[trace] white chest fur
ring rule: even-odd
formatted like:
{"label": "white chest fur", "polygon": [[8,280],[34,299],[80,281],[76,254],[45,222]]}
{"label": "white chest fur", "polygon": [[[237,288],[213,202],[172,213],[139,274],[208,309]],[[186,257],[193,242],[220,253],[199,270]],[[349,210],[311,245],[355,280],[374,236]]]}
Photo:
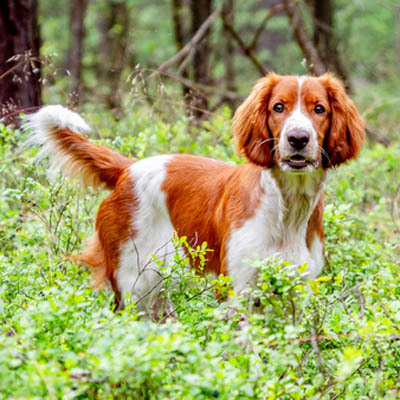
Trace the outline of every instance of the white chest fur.
{"label": "white chest fur", "polygon": [[306,244],[306,236],[308,221],[315,206],[319,195],[322,189],[325,176],[323,171],[302,175],[288,174],[278,171],[264,170],[261,175],[261,184],[264,190],[259,206],[255,211],[253,217],[245,221],[242,226],[232,231],[227,247],[227,254],[228,272],[231,277],[234,288],[238,292],[249,286],[256,276],[256,271],[248,262],[256,255],[263,259],[278,253],[286,260],[296,265],[300,265],[307,262],[308,278],[316,278],[322,269],[322,245],[311,253]]}

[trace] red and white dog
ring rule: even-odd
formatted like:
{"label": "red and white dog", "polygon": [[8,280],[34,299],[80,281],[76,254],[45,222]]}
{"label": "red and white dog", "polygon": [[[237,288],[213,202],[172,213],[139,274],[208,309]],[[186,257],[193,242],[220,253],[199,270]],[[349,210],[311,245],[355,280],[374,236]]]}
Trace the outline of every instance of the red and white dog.
{"label": "red and white dog", "polygon": [[206,272],[230,275],[236,293],[252,285],[256,272],[246,261],[255,254],[265,258],[277,253],[293,264],[307,263],[307,278],[316,278],[323,268],[324,250],[323,217],[323,188],[327,170],[355,157],[359,154],[365,136],[363,119],[337,79],[328,74],[318,77],[269,75],[257,82],[249,96],[235,113],[233,125],[234,135],[239,148],[249,161],[236,166],[208,158],[179,154],[155,156],[135,162],[102,146],[92,144],[79,134],[89,132],[89,127],[79,115],[60,106],[47,106],[29,117],[29,126],[33,131],[28,143],[42,145],[42,154],[50,156],[53,167],[60,168],[65,175],[80,177],[85,184],[112,190],[111,194],[100,204],[94,232],[80,258],[100,273],[99,283],[107,279],[114,289],[117,308],[127,293],[131,293],[134,299],[141,299],[142,308],[147,309],[160,292],[159,277],[154,265],[143,272],[154,254],[168,258],[172,247],[166,245],[174,234],[187,237],[189,242],[201,243],[206,241],[212,252],[208,253]]}

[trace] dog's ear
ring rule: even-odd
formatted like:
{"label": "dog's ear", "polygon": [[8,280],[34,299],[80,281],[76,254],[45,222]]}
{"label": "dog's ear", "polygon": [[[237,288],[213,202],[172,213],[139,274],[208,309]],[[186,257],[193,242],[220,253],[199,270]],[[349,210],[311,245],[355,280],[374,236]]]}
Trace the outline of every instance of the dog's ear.
{"label": "dog's ear", "polygon": [[328,73],[323,75],[319,78],[327,90],[331,108],[331,115],[330,128],[324,140],[323,146],[329,157],[324,157],[324,162],[323,164],[325,168],[331,168],[345,162],[358,156],[365,138],[365,123],[358,111],[352,100],[348,97],[342,84],[338,79],[334,78],[331,74]]}
{"label": "dog's ear", "polygon": [[233,120],[233,129],[235,141],[241,153],[247,157],[253,163],[266,167],[272,166],[274,162],[272,149],[274,144],[273,138],[270,135],[267,125],[267,116],[269,99],[273,88],[281,77],[272,73],[258,81],[247,98],[236,111]]}

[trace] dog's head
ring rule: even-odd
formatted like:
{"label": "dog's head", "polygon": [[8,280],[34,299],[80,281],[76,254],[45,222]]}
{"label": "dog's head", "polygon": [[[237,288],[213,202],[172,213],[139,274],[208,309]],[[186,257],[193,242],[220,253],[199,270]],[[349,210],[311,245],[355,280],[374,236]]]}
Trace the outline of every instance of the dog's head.
{"label": "dog's head", "polygon": [[272,73],[257,82],[249,96],[236,111],[233,124],[235,139],[240,150],[251,162],[266,167],[278,166],[281,170],[289,172],[306,172],[320,168],[331,168],[358,156],[365,138],[364,122],[353,102],[347,95],[340,81],[328,73],[320,77],[298,76],[282,76]]}

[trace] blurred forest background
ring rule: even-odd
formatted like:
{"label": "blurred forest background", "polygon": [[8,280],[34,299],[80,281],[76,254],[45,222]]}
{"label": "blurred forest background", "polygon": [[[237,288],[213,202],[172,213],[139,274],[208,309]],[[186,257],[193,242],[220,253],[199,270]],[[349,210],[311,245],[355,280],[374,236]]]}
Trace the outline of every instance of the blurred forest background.
{"label": "blurred forest background", "polygon": [[[400,398],[400,134],[400,0],[156,0],[4,0],[0,1],[0,241],[0,399],[168,399],[369,400],[396,400]],[[238,297],[238,312],[216,299],[214,287],[228,288],[229,277],[210,278],[196,273],[179,254],[160,270],[179,320],[143,321],[133,305],[115,314],[111,291],[92,291],[90,274],[72,259],[92,232],[96,208],[107,193],[85,192],[78,183],[48,173],[48,162],[39,165],[34,161],[39,149],[23,149],[28,133],[18,127],[20,114],[36,111],[42,104],[60,103],[81,112],[93,128],[90,140],[137,159],[161,153],[190,153],[236,163],[242,161],[232,145],[231,115],[259,77],[271,70],[281,74],[320,74],[328,70],[341,78],[368,124],[369,141],[358,160],[332,171],[325,193],[326,204],[324,218],[326,260],[323,275],[306,285],[292,268],[282,268],[281,260],[248,260],[259,272],[256,288],[248,296]],[[191,251],[190,257],[207,258],[204,244]],[[254,313],[253,300],[258,298],[263,309]],[[241,328],[243,314],[249,325]]]}
{"label": "blurred forest background", "polygon": [[0,28],[2,40],[0,44],[0,94],[1,114],[6,123],[13,121],[19,112],[29,112],[42,103],[62,103],[74,108],[90,108],[91,112],[108,111],[111,118],[122,119],[134,111],[157,112],[171,123],[185,111],[192,120],[206,119],[221,107],[235,109],[257,78],[270,71],[286,74],[320,74],[328,70],[343,79],[370,125],[369,135],[383,143],[396,138],[396,123],[398,119],[400,79],[400,2],[396,0],[300,0],[247,0],[162,0],[155,2],[143,0],[60,0],[56,2],[45,0],[4,0],[1,7]]}

